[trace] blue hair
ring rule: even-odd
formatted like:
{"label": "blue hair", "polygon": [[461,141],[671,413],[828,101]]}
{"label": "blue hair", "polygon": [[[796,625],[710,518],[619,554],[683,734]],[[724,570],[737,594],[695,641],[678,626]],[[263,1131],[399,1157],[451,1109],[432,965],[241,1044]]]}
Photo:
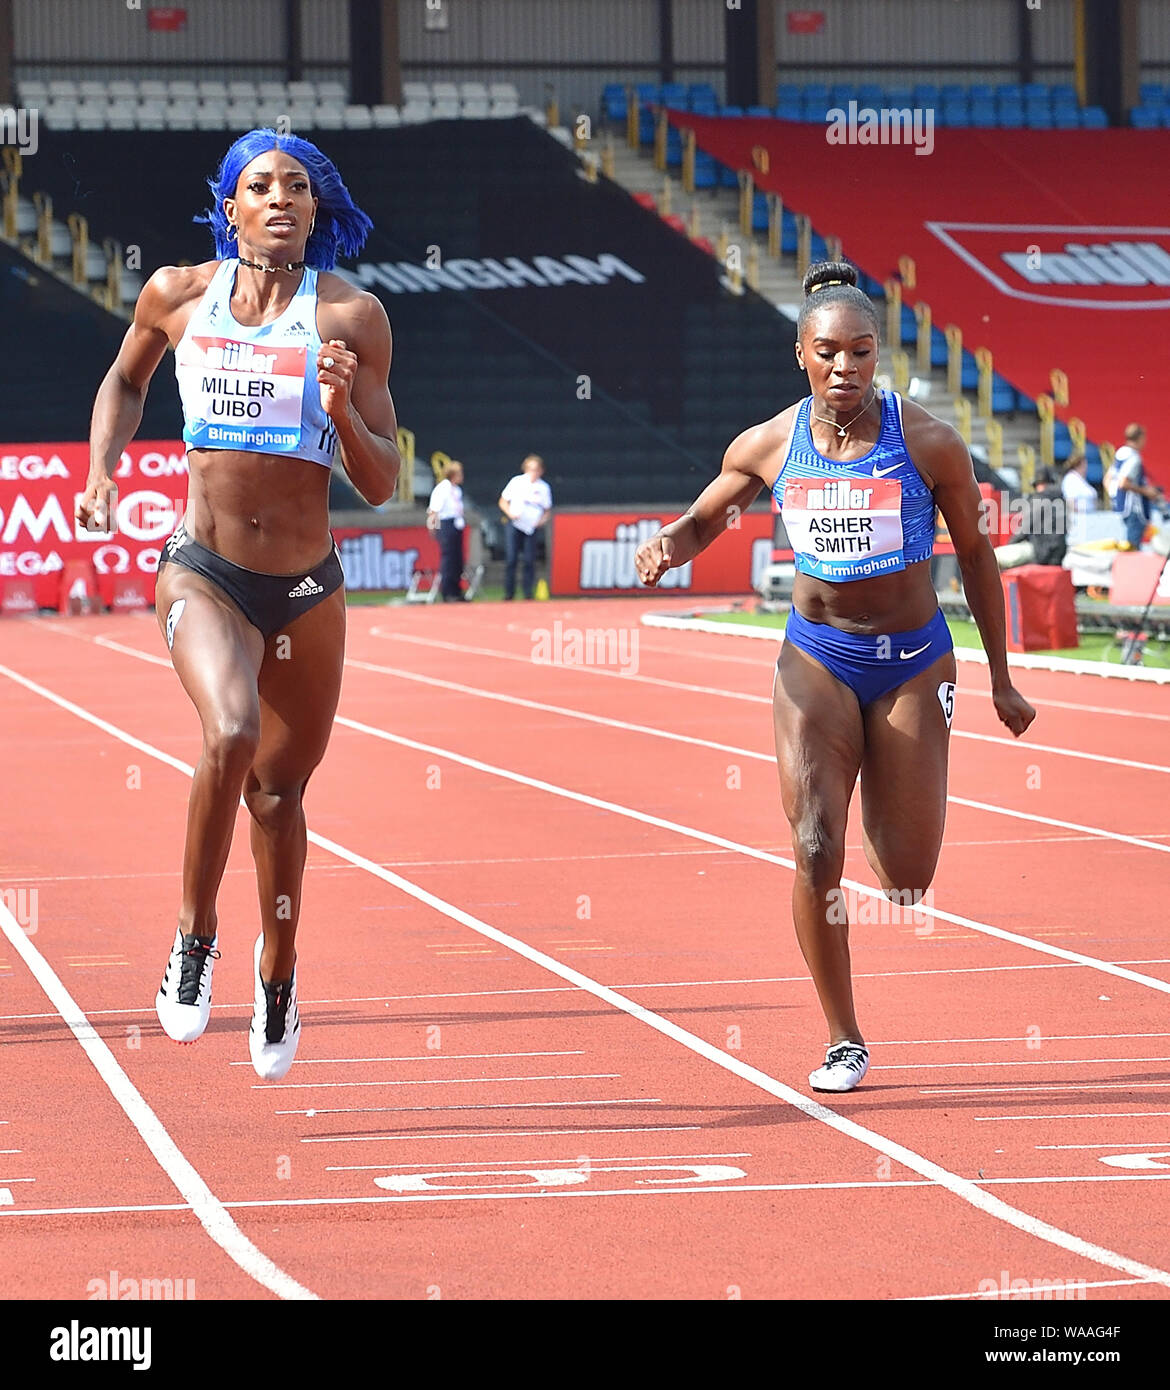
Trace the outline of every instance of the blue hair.
{"label": "blue hair", "polygon": [[318,199],[315,225],[304,252],[304,263],[321,270],[332,270],[338,256],[354,257],[360,252],[373,225],[371,219],[356,207],[335,165],[312,142],[292,134],[280,134],[272,128],[259,128],[242,135],[228,148],[215,175],[207,180],[214,202],[204,215],[193,220],[211,225],[217,259],[230,259],[238,254],[236,239],[228,237],[228,221],[222,205],[225,198],[235,198],[238,181],[244,168],[261,154],[274,150],[286,152],[300,163],[309,175],[311,194]]}

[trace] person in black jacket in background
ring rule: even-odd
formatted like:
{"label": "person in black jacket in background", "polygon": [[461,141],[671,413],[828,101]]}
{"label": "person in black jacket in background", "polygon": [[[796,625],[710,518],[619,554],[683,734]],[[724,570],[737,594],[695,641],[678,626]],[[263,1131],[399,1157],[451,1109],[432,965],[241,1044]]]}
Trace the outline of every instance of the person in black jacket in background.
{"label": "person in black jacket in background", "polygon": [[1061,566],[1067,547],[1067,506],[1052,470],[1045,467],[1038,470],[1035,477],[1035,490],[1022,498],[1018,511],[1020,522],[1011,542],[995,548],[995,556],[1001,571],[1029,564]]}

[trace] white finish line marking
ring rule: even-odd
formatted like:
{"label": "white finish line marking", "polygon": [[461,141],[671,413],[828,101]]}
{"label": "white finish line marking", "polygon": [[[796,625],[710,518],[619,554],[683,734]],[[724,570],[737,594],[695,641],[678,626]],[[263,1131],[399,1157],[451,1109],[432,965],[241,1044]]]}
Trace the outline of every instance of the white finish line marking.
{"label": "white finish line marking", "polygon": [[[1030,1236],[1123,1273],[1170,1286],[1170,1273],[1086,1240],[1008,1204],[973,1183],[908,1148],[812,1100],[773,1077],[731,1055],[706,1040],[529,945],[328,838],[309,831],[309,841],[362,868],[374,876],[568,982],[742,1080],[789,1105],[803,1114],[922,1175],[975,1209]],[[6,667],[0,665],[0,673],[35,694],[107,734],[192,777],[194,770],[184,763]],[[475,1199],[476,1194],[452,1194],[443,1200]],[[1056,954],[1058,948],[1041,947],[1025,938],[1015,938],[1024,943]],[[1108,970],[1106,964],[1082,957],[1081,961]],[[193,1178],[211,1196],[194,1169],[187,1165]],[[991,928],[992,933],[1010,939],[1015,935]],[[389,1200],[420,1200],[407,1194]],[[1170,993],[1170,984],[1151,982]],[[22,936],[19,926],[12,917],[11,926]],[[90,1024],[84,1026],[98,1043]],[[613,808],[630,815],[628,808]]]}

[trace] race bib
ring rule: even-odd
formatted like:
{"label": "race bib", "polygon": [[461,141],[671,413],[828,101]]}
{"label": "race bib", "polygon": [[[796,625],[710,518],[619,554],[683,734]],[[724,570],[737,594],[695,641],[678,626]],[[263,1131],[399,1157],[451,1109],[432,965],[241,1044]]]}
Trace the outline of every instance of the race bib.
{"label": "race bib", "polygon": [[819,479],[794,479],[784,484],[783,523],[795,554],[797,570],[828,580],[860,579],[905,568],[901,506],[901,484],[898,480],[872,477],[839,477],[827,481]]}
{"label": "race bib", "polygon": [[176,373],[187,424],[183,439],[192,447],[232,448],[269,452],[295,451],[300,444],[302,408],[307,347],[269,347],[222,338],[195,336],[185,339],[177,350]]}

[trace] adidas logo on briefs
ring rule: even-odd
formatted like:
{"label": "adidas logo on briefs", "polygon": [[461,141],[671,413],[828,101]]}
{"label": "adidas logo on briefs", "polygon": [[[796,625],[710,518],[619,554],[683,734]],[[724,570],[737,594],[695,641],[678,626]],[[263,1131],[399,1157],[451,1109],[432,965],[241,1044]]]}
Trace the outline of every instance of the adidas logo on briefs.
{"label": "adidas logo on briefs", "polygon": [[318,594],[323,592],[323,586],[317,583],[311,576],[307,576],[287,595],[291,598],[302,598]]}

